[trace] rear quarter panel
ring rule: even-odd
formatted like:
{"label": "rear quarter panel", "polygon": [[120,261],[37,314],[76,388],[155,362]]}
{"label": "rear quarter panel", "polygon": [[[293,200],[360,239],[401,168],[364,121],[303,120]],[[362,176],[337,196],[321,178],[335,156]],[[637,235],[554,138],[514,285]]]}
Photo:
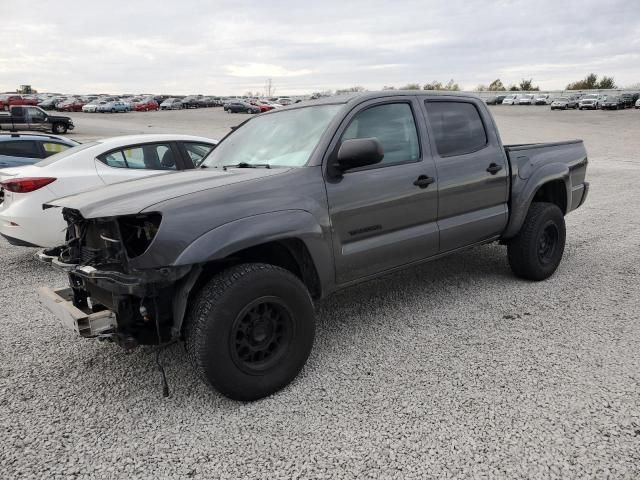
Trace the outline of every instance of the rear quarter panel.
{"label": "rear quarter panel", "polygon": [[503,239],[511,238],[518,233],[536,193],[541,186],[552,181],[561,180],[565,186],[567,198],[567,207],[564,213],[568,213],[579,205],[585,186],[586,169],[588,164],[586,148],[581,140],[544,144],[518,145],[505,146],[511,167],[511,184],[510,217],[508,225],[503,235]]}

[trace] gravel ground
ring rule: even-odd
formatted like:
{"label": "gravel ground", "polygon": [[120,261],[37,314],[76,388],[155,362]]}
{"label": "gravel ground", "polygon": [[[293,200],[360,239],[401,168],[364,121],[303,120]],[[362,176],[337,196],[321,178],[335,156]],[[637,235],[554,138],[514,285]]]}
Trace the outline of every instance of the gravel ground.
{"label": "gravel ground", "polygon": [[[414,478],[576,478],[640,479],[640,192],[640,112],[551,112],[543,107],[496,107],[494,111],[505,143],[583,138],[590,154],[588,178],[592,187],[586,206],[568,216],[568,238],[564,261],[553,278],[539,284],[518,280],[510,274],[504,248],[493,244],[355,287],[330,297],[318,306],[317,343],[304,371],[286,390],[250,405],[230,401],[207,389],[192,373],[182,346],[174,346],[165,353],[171,396],[164,400],[151,348],[140,348],[127,355],[114,345],[75,338],[36,302],[36,285],[64,286],[65,277],[32,259],[33,251],[0,242],[1,296],[0,310],[0,478],[7,478]],[[77,139],[146,131],[178,131],[219,136],[242,117],[211,110],[117,115],[75,115]]]}

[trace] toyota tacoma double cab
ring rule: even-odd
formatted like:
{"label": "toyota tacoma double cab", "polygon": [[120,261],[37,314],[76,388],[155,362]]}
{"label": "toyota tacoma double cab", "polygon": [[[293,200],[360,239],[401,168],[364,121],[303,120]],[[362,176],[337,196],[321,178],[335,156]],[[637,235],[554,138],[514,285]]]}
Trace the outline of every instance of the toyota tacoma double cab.
{"label": "toyota tacoma double cab", "polygon": [[111,340],[125,347],[182,341],[197,372],[211,386],[232,399],[253,400],[272,394],[290,383],[304,365],[314,344],[314,301],[353,284],[489,242],[505,244],[509,263],[516,277],[539,282],[555,273],[565,248],[565,215],[582,205],[588,194],[586,149],[581,141],[503,146],[493,118],[481,98],[465,94],[392,91],[326,98],[258,115],[231,131],[203,161],[201,168],[125,182],[50,202],[42,207],[60,209],[69,226],[65,244],[38,254],[39,258],[67,271],[70,283],[66,289],[40,288],[42,302],[80,336]]}
{"label": "toyota tacoma double cab", "polygon": [[15,132],[19,130],[26,131],[49,131],[56,134],[64,134],[69,130],[74,130],[74,124],[71,118],[67,116],[55,115],[51,115],[40,107],[34,106],[11,106],[9,114],[4,113],[0,113],[0,130],[7,130]]}

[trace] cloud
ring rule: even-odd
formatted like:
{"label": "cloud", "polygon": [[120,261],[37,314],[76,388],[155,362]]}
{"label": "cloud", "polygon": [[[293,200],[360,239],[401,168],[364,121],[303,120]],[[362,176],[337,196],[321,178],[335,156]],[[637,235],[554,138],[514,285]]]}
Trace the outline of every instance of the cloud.
{"label": "cloud", "polygon": [[314,70],[306,69],[290,70],[284,67],[278,65],[257,63],[249,63],[241,65],[227,65],[225,68],[229,75],[239,77],[254,77],[269,78],[273,77],[277,78],[282,77],[292,77],[312,74]]}
{"label": "cloud", "polygon": [[273,78],[279,94],[293,94],[360,85],[370,89],[453,78],[468,89],[499,77],[506,85],[530,77],[544,89],[557,89],[592,72],[613,76],[620,86],[640,82],[640,2],[612,0],[604,7],[594,0],[566,0],[560,9],[555,1],[502,0],[498,2],[470,2],[462,0],[403,0],[399,2],[368,0],[309,2],[274,0],[265,3],[258,0],[183,0],[172,9],[158,8],[156,0],[94,2],[89,9],[82,0],[66,0],[64,7],[46,0],[30,0],[28,17],[18,2],[3,4],[3,25],[0,34],[0,92],[28,82],[41,91],[92,93],[97,91],[132,92],[236,94],[263,89],[267,78]]}

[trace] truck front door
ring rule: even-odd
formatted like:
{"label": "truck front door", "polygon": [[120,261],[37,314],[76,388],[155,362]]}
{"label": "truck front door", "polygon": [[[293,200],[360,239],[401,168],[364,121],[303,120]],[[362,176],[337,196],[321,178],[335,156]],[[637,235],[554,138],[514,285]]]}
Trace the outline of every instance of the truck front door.
{"label": "truck front door", "polygon": [[336,143],[330,149],[335,153],[344,139],[377,137],[385,150],[382,163],[345,172],[340,178],[327,177],[326,181],[337,283],[342,284],[362,278],[434,255],[438,250],[437,205],[437,186],[435,166],[424,138],[425,120],[419,113],[420,106],[414,97],[390,97],[386,99],[366,102],[349,114],[338,133]]}
{"label": "truck front door", "polygon": [[432,142],[438,176],[438,223],[440,234],[440,251],[444,252],[496,237],[505,229],[508,219],[508,166],[506,156],[493,121],[483,105],[474,99],[458,97],[441,97],[425,100],[430,137]]}

